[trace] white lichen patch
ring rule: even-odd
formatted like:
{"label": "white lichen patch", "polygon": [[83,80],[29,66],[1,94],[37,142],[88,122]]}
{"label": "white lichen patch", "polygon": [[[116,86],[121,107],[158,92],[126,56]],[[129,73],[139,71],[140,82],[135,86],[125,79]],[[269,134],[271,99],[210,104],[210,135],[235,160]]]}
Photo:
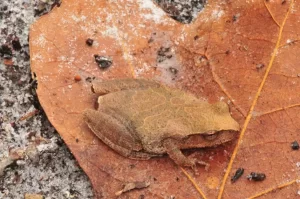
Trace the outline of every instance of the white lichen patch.
{"label": "white lichen patch", "polygon": [[75,14],[71,15],[71,20],[72,18],[75,22],[79,23],[77,22],[82,22],[86,20],[86,16],[81,15],[77,16],[79,15],[73,15]]}
{"label": "white lichen patch", "polygon": [[35,45],[43,47],[45,47],[45,46],[47,42],[47,41],[44,35],[42,33],[40,36],[32,41],[32,44]]}
{"label": "white lichen patch", "polygon": [[109,27],[108,27],[104,30],[106,31],[101,31],[102,35],[105,36],[114,38],[118,38],[119,37],[119,33],[117,27],[113,26]]}
{"label": "white lichen patch", "polygon": [[224,15],[224,11],[222,10],[213,10],[211,17],[213,19],[217,20],[223,16]]}
{"label": "white lichen patch", "polygon": [[[154,1],[148,0],[137,0],[138,5],[139,4],[142,13],[143,12],[144,12],[143,17],[147,20],[152,20],[156,23],[162,23],[163,21],[163,17],[166,16],[165,12],[160,8],[156,6],[153,2]],[[150,13],[146,13],[145,11],[147,11]]]}

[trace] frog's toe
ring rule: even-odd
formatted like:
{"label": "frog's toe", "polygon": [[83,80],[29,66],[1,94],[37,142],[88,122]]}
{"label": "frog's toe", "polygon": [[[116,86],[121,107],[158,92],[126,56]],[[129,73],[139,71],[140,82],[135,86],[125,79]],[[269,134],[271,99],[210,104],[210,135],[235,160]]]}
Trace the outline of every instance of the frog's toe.
{"label": "frog's toe", "polygon": [[197,170],[197,165],[201,165],[205,166],[205,169],[207,172],[210,166],[209,164],[203,161],[199,160],[195,158],[190,158],[188,157],[187,159],[188,161],[186,165],[185,166],[191,167],[195,174],[198,175],[199,175],[198,168]]}
{"label": "frog's toe", "polygon": [[197,162],[197,164],[205,166],[205,170],[208,171],[210,166],[210,164],[203,161],[197,160],[196,164]]}

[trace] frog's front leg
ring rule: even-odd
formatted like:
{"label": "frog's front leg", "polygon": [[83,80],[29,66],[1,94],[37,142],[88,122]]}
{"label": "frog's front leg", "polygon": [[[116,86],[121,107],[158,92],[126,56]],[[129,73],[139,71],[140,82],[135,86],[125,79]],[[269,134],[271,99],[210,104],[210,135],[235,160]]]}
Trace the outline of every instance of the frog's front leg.
{"label": "frog's front leg", "polygon": [[165,146],[166,151],[169,156],[177,165],[181,166],[190,167],[194,170],[195,170],[196,166],[196,164],[204,165],[206,170],[209,168],[209,164],[205,162],[195,159],[197,158],[190,157],[186,157],[182,152],[178,146],[179,146],[178,141],[174,139],[170,138],[169,138],[163,141],[164,148]]}
{"label": "frog's front leg", "polygon": [[126,78],[128,79],[119,79],[109,80],[102,82],[97,82],[93,83],[92,90],[93,92],[97,94],[102,95],[113,92],[121,91],[121,90],[140,89],[144,89],[152,87],[158,87],[161,85],[160,84],[154,81],[142,79],[132,79]]}

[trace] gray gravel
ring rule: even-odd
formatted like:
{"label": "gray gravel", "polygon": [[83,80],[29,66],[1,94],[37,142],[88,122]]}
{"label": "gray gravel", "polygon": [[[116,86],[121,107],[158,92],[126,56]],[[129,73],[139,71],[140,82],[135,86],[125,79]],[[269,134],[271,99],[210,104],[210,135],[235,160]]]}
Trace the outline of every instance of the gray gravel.
{"label": "gray gravel", "polygon": [[[60,137],[48,121],[43,111],[38,102],[35,92],[35,82],[31,77],[29,61],[29,52],[28,35],[30,25],[43,14],[48,12],[54,5],[58,5],[58,0],[2,0],[0,3],[0,199],[15,199],[24,198],[25,193],[35,193],[43,195],[46,199],[77,198],[86,199],[93,198],[91,185],[87,177],[78,165]],[[157,3],[173,18],[183,23],[189,23],[203,7],[204,0],[156,0]],[[11,58],[14,64],[10,66],[4,64],[5,58]]]}
{"label": "gray gravel", "polygon": [[198,13],[203,9],[205,4],[206,4],[206,0],[153,0],[172,18],[182,23],[186,24],[192,22],[193,19],[197,17]]}
{"label": "gray gravel", "polygon": [[[33,88],[35,84],[31,79],[31,75],[29,61],[28,35],[30,25],[44,13],[50,10],[54,2],[35,0],[2,0],[0,3],[0,101],[0,198],[7,199],[15,199],[24,198],[24,193],[37,193],[42,195],[47,199],[53,198],[57,199],[64,198],[93,198],[91,185],[87,177],[77,164],[74,158],[61,139],[55,130],[47,120],[38,102]],[[13,66],[8,66],[4,65],[4,57],[10,57],[10,53],[3,49],[3,45],[12,49],[12,54]],[[39,113],[26,119],[20,120],[22,116],[39,109]],[[22,47],[18,46],[18,39]]]}

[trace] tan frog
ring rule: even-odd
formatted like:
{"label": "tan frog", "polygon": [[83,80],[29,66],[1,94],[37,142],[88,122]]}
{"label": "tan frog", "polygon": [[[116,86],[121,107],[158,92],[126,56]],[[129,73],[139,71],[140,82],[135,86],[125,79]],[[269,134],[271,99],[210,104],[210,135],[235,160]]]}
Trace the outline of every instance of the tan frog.
{"label": "tan frog", "polygon": [[226,103],[220,102],[213,104],[197,99],[196,97],[186,92],[161,85],[153,81],[141,79],[119,79],[95,83],[92,87],[93,92],[100,95],[98,99],[99,108],[96,110],[89,109],[84,112],[84,120],[97,137],[121,155],[133,159],[139,159],[144,160],[167,153],[172,160],[178,165],[194,167],[197,163],[206,164],[194,158],[184,156],[180,149],[199,148],[216,146],[229,141],[233,139],[239,129],[239,124],[230,116],[229,109]]}

